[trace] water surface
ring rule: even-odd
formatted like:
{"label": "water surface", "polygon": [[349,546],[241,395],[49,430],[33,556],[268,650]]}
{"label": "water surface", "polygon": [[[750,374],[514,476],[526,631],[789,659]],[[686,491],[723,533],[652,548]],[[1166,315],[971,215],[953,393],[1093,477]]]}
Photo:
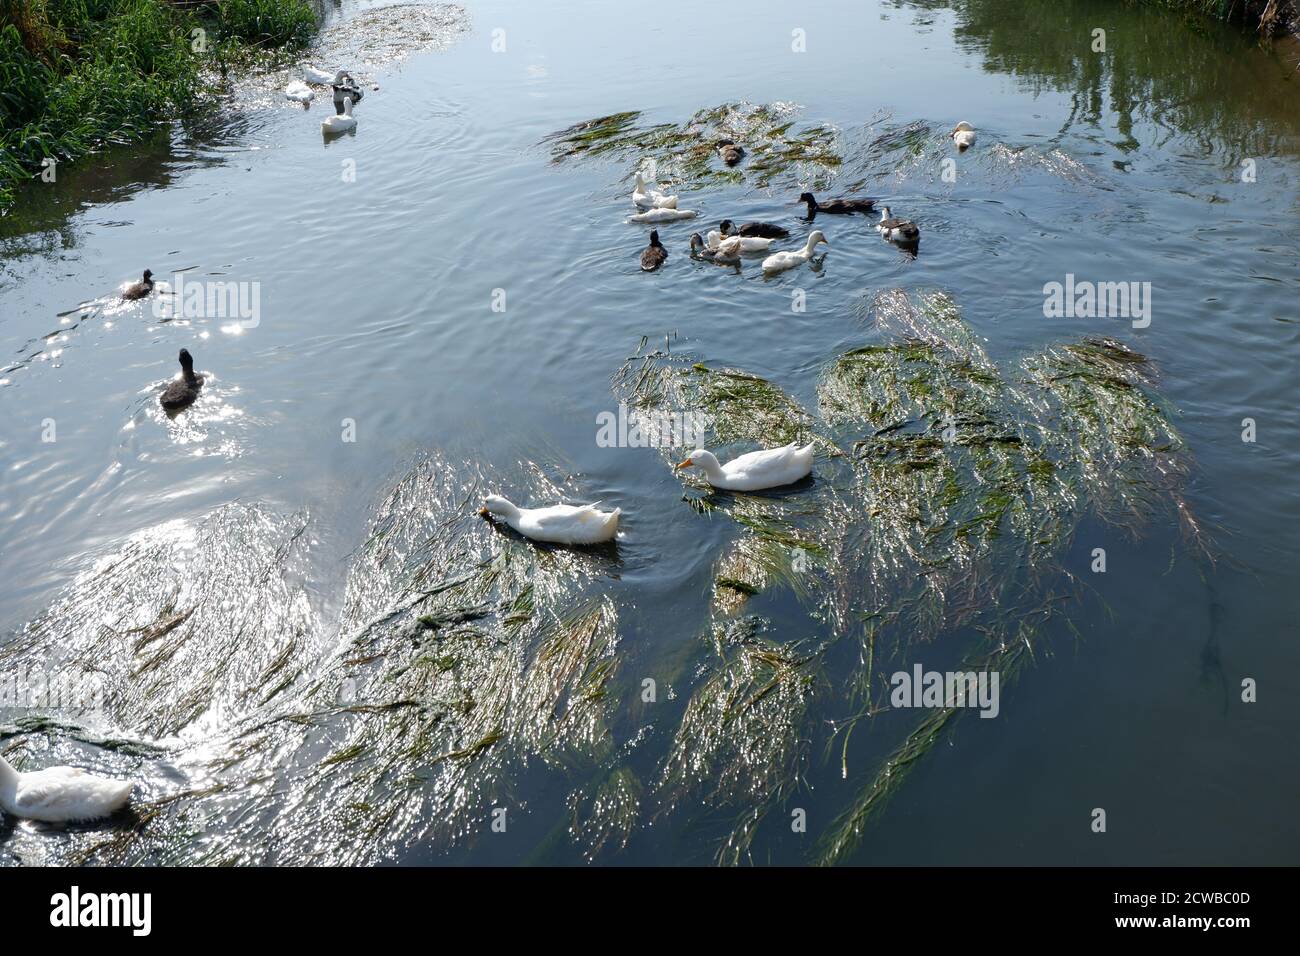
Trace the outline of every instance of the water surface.
{"label": "water surface", "polygon": [[[1289,755],[1296,730],[1295,493],[1300,418],[1294,408],[1300,107],[1291,66],[1230,29],[1108,0],[835,1],[793,13],[785,4],[660,4],[649,15],[597,0],[538,4],[474,1],[445,47],[362,68],[377,86],[357,109],[357,135],[322,142],[319,103],[306,113],[271,96],[237,95],[221,114],[138,147],[108,151],[25,195],[5,221],[0,279],[0,539],[0,629],[16,643],[28,622],[46,621],[46,641],[130,686],[130,700],[92,727],[24,736],[32,767],[58,756],[141,778],[149,800],[213,784],[253,734],[252,772],[224,795],[194,796],[121,853],[124,860],[708,863],[767,783],[719,805],[703,785],[671,800],[658,790],[687,701],[706,678],[712,577],[736,525],[695,511],[655,450],[598,446],[595,416],[616,407],[610,379],[642,341],[766,377],[812,410],[822,366],[874,334],[863,305],[887,289],[946,291],[996,363],[1086,335],[1113,335],[1149,356],[1194,464],[1183,494],[1217,542],[1215,562],[1193,557],[1174,517],[1150,522],[1136,538],[1086,516],[1059,563],[1087,583],[1067,625],[1052,620],[993,721],[964,717],[875,820],[850,859],[862,863],[1294,863],[1300,843],[1292,809],[1300,782]],[[542,555],[537,587],[591,615],[590,659],[616,662],[605,704],[565,740],[578,757],[556,757],[542,723],[513,725],[514,759],[458,754],[464,799],[409,801],[351,846],[345,808],[361,800],[320,762],[351,739],[333,724],[262,741],[250,727],[310,710],[353,629],[383,609],[394,588],[357,584],[377,509],[413,530],[423,512],[460,515],[478,557],[502,552],[469,511],[489,483],[621,505],[626,535],[615,556]],[[554,162],[547,135],[591,118],[637,109],[646,123],[677,123],[721,103],[771,104],[797,126],[834,129],[841,170],[794,170],[766,187],[712,181],[681,193],[700,221],[660,227],[671,258],[658,275],[638,271],[648,228],[628,224],[629,157]],[[919,717],[890,711],[858,725],[845,764],[827,729],[858,709],[848,698],[816,693],[795,735],[806,744],[744,858],[785,864],[813,860],[815,842]],[[818,179],[828,194],[861,189],[923,225],[916,259],[883,244],[862,218],[819,220],[833,247],[822,268],[765,280],[752,264],[739,275],[687,258],[688,234],[725,217],[798,223],[794,195]],[[114,290],[148,266],[158,274],[259,283],[261,316],[253,329],[222,319],[161,322],[147,304],[114,304]],[[201,630],[146,672],[95,637],[97,623],[152,621],[179,579],[173,613],[195,594],[215,621],[238,619],[239,636]],[[1044,318],[1042,286],[1066,277],[1152,283],[1153,322]],[[1,839],[5,862],[66,861],[104,836],[13,827]],[[824,639],[828,629],[780,589],[752,602],[777,644]],[[183,346],[211,376],[202,403],[173,422],[155,404]],[[975,636],[955,627],[898,657],[941,669],[958,663]],[[945,179],[946,131],[963,118],[976,124],[980,141]],[[611,793],[634,821],[615,839],[573,821],[608,818]],[[917,148],[871,163],[870,143],[906,128]],[[414,468],[417,493],[385,512],[380,502]],[[570,701],[567,673],[528,701]],[[162,747],[129,752],[94,745],[118,736]],[[127,587],[109,570],[124,556],[140,556]],[[511,807],[507,834],[487,829],[493,806]],[[329,15],[343,25],[374,5],[345,3]],[[1259,703],[1240,703],[1242,679],[1259,680]],[[1092,548],[1107,548],[1107,574],[1089,572]],[[658,679],[660,703],[640,702],[643,679]],[[1108,833],[1090,832],[1092,808],[1107,809]],[[808,834],[789,832],[793,809],[807,810]],[[413,738],[396,731],[381,741],[398,754]],[[1242,443],[1242,419],[1255,419],[1258,441]],[[1106,54],[1090,51],[1094,28],[1106,30]],[[807,291],[807,311],[791,312],[792,290]]]}

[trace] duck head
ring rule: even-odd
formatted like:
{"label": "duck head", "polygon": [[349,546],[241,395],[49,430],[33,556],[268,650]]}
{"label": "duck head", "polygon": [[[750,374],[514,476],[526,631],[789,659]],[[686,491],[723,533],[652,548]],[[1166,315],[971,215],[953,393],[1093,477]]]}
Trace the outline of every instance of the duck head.
{"label": "duck head", "polygon": [[723,219],[719,225],[719,231],[722,236],[729,236],[735,227],[733,221],[729,219]]}
{"label": "duck head", "polygon": [[675,470],[680,470],[691,467],[696,467],[711,476],[722,474],[722,468],[717,458],[710,451],[697,447],[687,458],[675,465]]}
{"label": "duck head", "polygon": [[488,495],[483,499],[483,504],[478,513],[482,516],[486,517],[490,516],[508,519],[518,514],[518,508],[506,498],[498,495]]}
{"label": "duck head", "polygon": [[807,204],[810,210],[815,209],[818,205],[814,196],[809,192],[803,192],[799,197],[798,202]]}
{"label": "duck head", "polygon": [[657,230],[652,230],[649,239],[649,245],[653,247],[661,246],[659,235]]}
{"label": "duck head", "polygon": [[974,127],[969,122],[961,121],[953,129],[952,134],[956,134],[958,132],[974,132]]}
{"label": "duck head", "polygon": [[143,272],[143,281],[147,284],[151,283],[153,274],[151,270],[146,268]]}
{"label": "duck head", "polygon": [[821,230],[814,230],[809,237],[806,248],[810,254],[818,244],[826,244],[829,249],[829,244],[824,234]]}

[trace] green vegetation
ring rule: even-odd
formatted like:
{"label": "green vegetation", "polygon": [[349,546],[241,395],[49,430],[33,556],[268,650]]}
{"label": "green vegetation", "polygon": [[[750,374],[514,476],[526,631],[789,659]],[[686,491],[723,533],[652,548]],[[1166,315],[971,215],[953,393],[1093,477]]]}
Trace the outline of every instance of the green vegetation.
{"label": "green vegetation", "polygon": [[226,61],[277,48],[297,49],[309,42],[315,29],[314,15],[305,0],[228,0],[215,10],[186,11],[159,0],[0,0],[0,210],[12,203],[15,186],[38,175],[52,163],[73,161],[106,145],[139,141],[170,121],[192,114],[206,102],[210,88],[203,71]]}
{"label": "green vegetation", "polygon": [[[552,150],[552,162],[557,164],[576,158],[655,159],[657,176],[673,183],[749,183],[761,188],[778,181],[787,185],[809,183],[812,188],[823,188],[841,165],[836,129],[821,124],[796,130],[790,106],[728,103],[696,112],[687,122],[639,126],[643,114],[635,110],[592,119],[552,134],[545,140]],[[717,159],[716,143],[723,138],[742,143],[750,156],[742,167],[728,168]]]}
{"label": "green vegetation", "polygon": [[[1095,338],[1053,346],[1002,367],[989,357],[950,296],[890,290],[864,303],[878,337],[829,359],[818,382],[816,416],[760,376],[657,351],[632,357],[614,377],[615,393],[633,409],[703,412],[711,443],[731,454],[796,439],[817,441],[822,451],[813,485],[797,494],[714,494],[688,499],[697,510],[731,517],[740,531],[715,569],[713,615],[701,639],[700,673],[661,772],[660,797],[669,807],[688,798],[733,815],[719,844],[718,861],[733,864],[747,859],[758,826],[797,791],[818,725],[813,701],[853,702],[855,714],[831,722],[826,757],[838,750],[843,777],[850,777],[850,739],[855,725],[883,713],[882,675],[905,663],[918,645],[961,633],[959,670],[998,671],[1005,687],[1037,652],[1048,622],[1059,617],[1066,628],[1082,587],[1059,563],[1081,522],[1090,516],[1134,532],[1155,513],[1176,514],[1195,549],[1206,555],[1204,535],[1179,491],[1189,463],[1147,358],[1114,339]],[[963,713],[953,705],[924,714],[877,766],[863,775],[844,811],[819,837],[812,859],[829,865],[849,858],[871,820]],[[830,626],[822,644],[778,643],[765,636],[760,601],[768,592],[792,594],[811,615]]]}
{"label": "green vegetation", "polygon": [[1264,36],[1271,36],[1282,32],[1300,19],[1300,9],[1293,0],[1145,0],[1157,5],[1180,10],[1187,10],[1226,21],[1237,21],[1256,29]]}

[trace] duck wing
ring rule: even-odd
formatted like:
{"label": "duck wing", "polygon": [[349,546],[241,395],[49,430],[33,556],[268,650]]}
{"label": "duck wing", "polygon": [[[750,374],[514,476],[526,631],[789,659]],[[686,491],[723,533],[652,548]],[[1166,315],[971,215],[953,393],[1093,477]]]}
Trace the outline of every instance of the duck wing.
{"label": "duck wing", "polygon": [[777,225],[766,223],[748,223],[740,227],[739,234],[743,236],[767,238],[785,238],[789,236],[789,231]]}
{"label": "duck wing", "polygon": [[640,262],[643,271],[655,271],[663,264],[667,257],[667,250],[661,246],[651,246],[642,251]]}
{"label": "duck wing", "polygon": [[88,774],[80,768],[55,767],[22,775],[13,805],[20,816],[51,821],[91,819],[111,813],[126,803],[134,786],[132,782],[107,779]]}

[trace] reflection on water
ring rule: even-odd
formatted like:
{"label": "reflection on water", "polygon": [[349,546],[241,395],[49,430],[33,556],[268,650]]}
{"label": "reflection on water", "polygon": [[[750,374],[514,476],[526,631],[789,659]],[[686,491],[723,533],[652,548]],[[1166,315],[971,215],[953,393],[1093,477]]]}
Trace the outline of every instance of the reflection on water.
{"label": "reflection on water", "polygon": [[[134,818],[63,831],[2,823],[3,863],[112,862],[1280,862],[1296,836],[1276,758],[1294,733],[1295,649],[1279,638],[1294,618],[1296,413],[1286,400],[1295,353],[1297,110],[1290,67],[1230,29],[1104,0],[887,0],[832,3],[801,15],[809,52],[791,53],[788,17],[674,2],[658,13],[675,40],[628,46],[626,12],[589,0],[540,7],[484,0],[460,8],[330,4],[331,28],[313,63],[348,67],[371,83],[353,135],[322,146],[318,117],[278,95],[292,68],[236,84],[221,109],[134,149],[109,151],[26,194],[0,227],[0,378],[1,675],[41,668],[103,681],[101,709],[0,710],[0,748],[24,767],[66,762],[141,781]],[[819,444],[813,479],[772,495],[716,495],[670,467],[683,449],[601,445],[597,417],[619,405],[705,412],[709,443],[727,455],[800,437]],[[688,234],[726,218],[780,222],[801,236],[800,191],[879,196],[925,232],[924,255],[901,256],[861,217],[817,217],[833,248],[821,265],[764,282],[756,261],[721,270],[687,256]],[[488,491],[524,502],[595,501],[623,508],[625,537],[609,549],[537,548],[480,520],[474,509]],[[889,674],[919,664],[930,670],[991,666],[1004,676],[999,720],[890,708]],[[218,314],[168,318],[116,294],[146,266],[160,276],[258,283],[261,321],[246,328]],[[1043,285],[1067,277],[1152,283],[1152,321],[1044,318]],[[654,278],[636,266],[650,228],[626,224],[632,170],[648,160],[701,220],[658,226],[671,258]],[[156,403],[185,346],[208,381],[195,406],[171,418]],[[1133,837],[1099,845],[1078,822],[1100,800]],[[718,137],[745,138],[751,156],[734,170],[715,156]],[[957,155],[946,133],[961,118],[980,129],[975,148]],[[1272,690],[1244,711],[1234,688],[1262,674]],[[1262,439],[1239,440],[1248,415]]]}

